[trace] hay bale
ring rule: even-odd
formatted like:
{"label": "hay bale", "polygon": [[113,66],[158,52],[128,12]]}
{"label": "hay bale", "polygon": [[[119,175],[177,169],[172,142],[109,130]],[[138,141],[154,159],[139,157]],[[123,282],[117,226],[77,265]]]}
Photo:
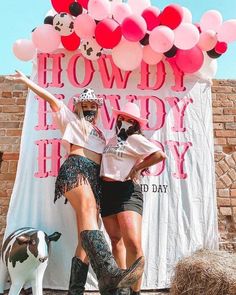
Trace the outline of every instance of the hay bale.
{"label": "hay bale", "polygon": [[176,265],[175,274],[172,281],[170,294],[173,295],[236,295],[236,254],[231,254],[227,252],[221,251],[199,250],[191,256],[183,259]]}

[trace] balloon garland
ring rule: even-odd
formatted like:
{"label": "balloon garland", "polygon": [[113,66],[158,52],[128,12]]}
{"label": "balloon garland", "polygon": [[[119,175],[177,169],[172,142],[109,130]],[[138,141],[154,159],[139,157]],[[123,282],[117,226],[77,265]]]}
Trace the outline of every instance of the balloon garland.
{"label": "balloon garland", "polygon": [[205,11],[198,25],[192,23],[192,14],[188,9],[177,4],[170,4],[162,10],[151,5],[150,0],[128,0],[126,4],[119,0],[50,0],[55,13],[46,17],[43,24],[35,29],[32,33],[32,40],[21,39],[16,41],[13,46],[13,51],[16,57],[24,61],[33,60],[37,50],[46,53],[51,53],[61,46],[70,51],[80,50],[84,57],[90,60],[98,60],[103,52],[111,54],[115,65],[122,70],[131,71],[139,67],[142,61],[153,66],[165,58],[174,58],[177,65],[184,73],[191,74],[200,71],[203,65],[211,65],[211,73],[213,64],[205,59],[216,59],[226,52],[229,44],[236,41],[236,19],[224,21],[220,12],[216,10]]}

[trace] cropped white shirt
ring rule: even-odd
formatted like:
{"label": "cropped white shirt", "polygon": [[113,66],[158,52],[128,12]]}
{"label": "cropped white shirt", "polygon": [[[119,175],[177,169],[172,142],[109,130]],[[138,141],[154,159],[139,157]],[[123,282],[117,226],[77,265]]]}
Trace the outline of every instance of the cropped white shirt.
{"label": "cropped white shirt", "polygon": [[103,153],[100,174],[101,178],[103,176],[113,179],[117,181],[124,181],[135,164],[153,153],[162,150],[152,142],[146,138],[142,135],[138,134],[134,134],[129,136],[126,141],[122,141],[116,136],[115,136],[109,140],[105,148]]}
{"label": "cropped white shirt", "polygon": [[63,102],[60,102],[60,110],[56,112],[52,112],[53,119],[62,133],[62,144],[66,149],[67,153],[70,153],[70,146],[71,144],[86,148],[87,149],[102,155],[106,142],[105,138],[101,130],[100,130],[95,126],[87,121],[84,122],[88,125],[89,130],[87,138],[84,133],[81,122],[77,115],[70,110]]}

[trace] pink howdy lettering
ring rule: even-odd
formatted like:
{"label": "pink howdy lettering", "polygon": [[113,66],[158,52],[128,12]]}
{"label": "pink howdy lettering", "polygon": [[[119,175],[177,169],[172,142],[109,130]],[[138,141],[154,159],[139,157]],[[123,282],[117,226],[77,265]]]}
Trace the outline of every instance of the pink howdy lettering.
{"label": "pink howdy lettering", "polygon": [[[87,59],[80,53],[78,54],[77,54],[70,59],[67,70],[68,78],[71,84],[75,87],[82,88],[87,86],[91,82],[95,71],[93,65],[91,61]],[[80,67],[77,67],[77,63],[80,58],[83,61],[84,65],[84,76],[81,80],[83,81],[79,82],[78,79],[78,75],[81,74],[81,70],[79,71],[76,70]]]}
{"label": "pink howdy lettering", "polygon": [[[62,70],[61,61],[62,59],[65,55],[62,53],[49,54],[45,53],[40,53],[37,55],[38,63],[38,83],[40,86],[45,88],[52,87],[62,88],[65,84],[61,82],[61,76]],[[52,80],[49,84],[48,79],[48,72],[52,72]],[[50,70],[47,66],[48,59],[49,61],[50,59],[52,63],[52,67]]]}
{"label": "pink howdy lettering", "polygon": [[[100,74],[101,80],[103,84],[104,88],[109,88],[110,90],[113,86],[115,81],[118,89],[123,89],[127,87],[128,79],[130,75],[133,72],[129,71],[125,71],[124,76],[122,76],[122,71],[115,65],[111,56],[112,55],[103,55],[98,59],[98,63]],[[106,60],[108,59],[109,61],[111,70],[111,74],[109,74],[108,66]]]}
{"label": "pink howdy lettering", "polygon": [[178,92],[185,91],[186,89],[186,87],[184,85],[184,73],[180,70],[176,64],[174,56],[173,58],[167,58],[166,60],[170,65],[173,71],[175,81],[175,85],[171,87],[172,90]]}
{"label": "pink howdy lettering", "polygon": [[179,98],[175,97],[168,97],[164,99],[167,101],[172,109],[174,118],[174,125],[171,129],[176,132],[185,132],[187,128],[183,127],[183,122],[185,113],[187,106],[191,103],[193,103],[193,100],[190,98],[184,98],[180,100]]}
{"label": "pink howdy lettering", "polygon": [[[180,142],[169,140],[170,141],[166,141],[166,143],[169,147],[172,154],[175,160],[177,171],[177,172],[171,174],[176,178],[181,179],[186,179],[188,175],[184,171],[184,164],[185,158],[184,158],[187,151],[192,145],[192,143],[190,142]],[[182,151],[180,154],[179,150],[179,147],[182,147]]]}
{"label": "pink howdy lettering", "polygon": [[140,82],[137,86],[138,89],[145,90],[156,90],[160,89],[163,85],[165,81],[166,72],[165,71],[165,66],[163,62],[161,61],[155,66],[156,68],[156,73],[155,78],[156,80],[153,86],[150,86],[150,74],[151,74],[149,70],[150,66],[144,62],[142,62],[141,67],[141,73]]}
{"label": "pink howdy lettering", "polygon": [[[35,142],[38,148],[38,156],[37,160],[38,164],[38,171],[33,175],[37,178],[46,178],[49,176],[55,177],[59,174],[58,173],[60,166],[60,161],[62,157],[61,154],[61,146],[60,144],[61,140],[57,139],[53,139],[49,140],[39,140]],[[50,155],[48,155],[48,149],[50,145]]]}
{"label": "pink howdy lettering", "polygon": [[[164,171],[165,167],[165,160],[162,161],[155,165],[151,167],[146,171],[142,174],[145,176],[159,176]],[[150,141],[154,143],[156,145],[163,151],[164,151],[164,149],[163,145],[159,142],[155,140],[151,139]]]}

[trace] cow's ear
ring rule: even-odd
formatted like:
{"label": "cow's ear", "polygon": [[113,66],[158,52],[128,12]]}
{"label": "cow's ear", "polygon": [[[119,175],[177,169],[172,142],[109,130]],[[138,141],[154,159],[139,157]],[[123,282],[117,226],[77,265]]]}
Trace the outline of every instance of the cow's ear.
{"label": "cow's ear", "polygon": [[54,232],[54,233],[49,236],[48,235],[49,241],[56,241],[60,238],[61,234],[62,233],[56,232]]}
{"label": "cow's ear", "polygon": [[30,242],[30,236],[26,235],[22,235],[16,238],[16,239],[18,243],[18,244],[23,245],[21,244],[26,244]]}

